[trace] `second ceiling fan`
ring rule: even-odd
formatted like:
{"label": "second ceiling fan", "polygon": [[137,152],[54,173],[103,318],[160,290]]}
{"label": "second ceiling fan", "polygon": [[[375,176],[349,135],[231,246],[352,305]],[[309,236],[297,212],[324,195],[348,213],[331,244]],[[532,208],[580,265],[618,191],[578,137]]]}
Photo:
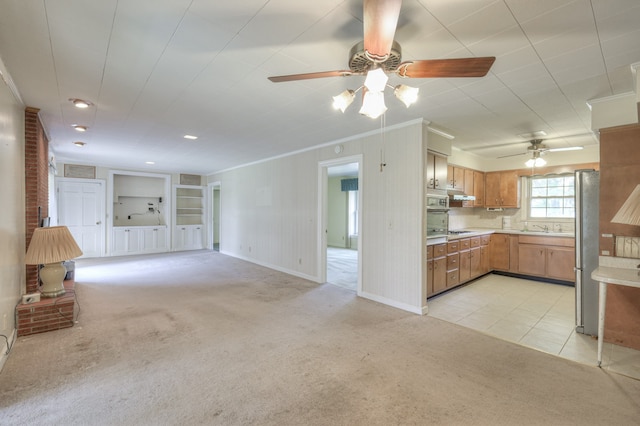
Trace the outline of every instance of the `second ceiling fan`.
{"label": "second ceiling fan", "polygon": [[[349,59],[349,69],[277,76],[268,77],[271,82],[283,82],[322,78],[368,75],[364,85],[365,93],[363,109],[367,103],[367,94],[373,94],[370,99],[381,97],[388,78],[387,74],[393,74],[406,78],[482,77],[486,75],[494,62],[496,57],[482,57],[439,59],[413,60],[402,62],[400,44],[394,41],[402,0],[364,0],[363,7],[364,40],[351,48]],[[409,106],[417,95],[417,90],[403,85],[395,87],[397,97]],[[356,92],[348,90],[334,98],[334,105],[343,111],[353,100]],[[375,118],[370,114],[361,110],[363,114]],[[374,111],[374,115],[380,111]]]}

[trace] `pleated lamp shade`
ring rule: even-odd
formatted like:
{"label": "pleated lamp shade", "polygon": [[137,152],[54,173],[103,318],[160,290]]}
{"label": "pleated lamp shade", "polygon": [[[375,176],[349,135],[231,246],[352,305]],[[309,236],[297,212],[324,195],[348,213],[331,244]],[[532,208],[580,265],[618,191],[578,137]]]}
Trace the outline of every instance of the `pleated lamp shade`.
{"label": "pleated lamp shade", "polygon": [[632,225],[640,226],[640,184],[635,188],[615,215],[610,222]]}
{"label": "pleated lamp shade", "polygon": [[80,256],[83,254],[69,230],[66,226],[57,226],[53,227],[44,227],[35,229],[28,249],[25,258],[25,263],[31,265],[46,264],[60,262],[72,259]]}

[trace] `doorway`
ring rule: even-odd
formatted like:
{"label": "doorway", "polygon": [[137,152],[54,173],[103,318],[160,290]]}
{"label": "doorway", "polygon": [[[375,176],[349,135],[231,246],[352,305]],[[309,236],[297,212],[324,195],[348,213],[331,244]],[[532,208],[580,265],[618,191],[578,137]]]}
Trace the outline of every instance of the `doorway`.
{"label": "doorway", "polygon": [[220,250],[220,218],[221,214],[220,209],[221,203],[220,205],[221,186],[220,182],[215,182],[210,184],[209,183],[210,191],[210,212],[211,234],[209,240],[211,243],[210,249],[219,252]]}
{"label": "doorway", "polygon": [[361,281],[361,258],[360,254],[361,228],[361,181],[361,157],[357,156],[320,163],[321,194],[321,245],[320,249],[321,255],[322,281],[330,283],[350,290],[360,294],[362,290]]}

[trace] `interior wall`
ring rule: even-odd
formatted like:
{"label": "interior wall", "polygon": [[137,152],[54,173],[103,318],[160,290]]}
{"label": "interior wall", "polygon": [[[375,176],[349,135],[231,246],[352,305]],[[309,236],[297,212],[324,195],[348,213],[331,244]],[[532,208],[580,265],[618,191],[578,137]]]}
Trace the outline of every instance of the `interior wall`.
{"label": "interior wall", "polygon": [[[9,78],[0,61],[0,87],[0,181],[4,182],[0,187],[0,197],[4,206],[0,211],[0,281],[0,335],[6,336],[12,343],[15,333],[14,309],[25,289],[25,271],[24,256],[26,251],[25,238],[25,176],[24,107],[10,89],[6,82]],[[0,370],[5,362],[6,344],[5,339],[0,339]]]}
{"label": "interior wall", "polygon": [[348,247],[348,192],[341,191],[341,181],[344,177],[330,177],[328,180],[328,206],[327,229],[327,246],[344,248]]}
{"label": "interior wall", "polygon": [[420,314],[424,308],[423,281],[422,190],[422,122],[405,126],[388,129],[383,136],[377,132],[340,143],[344,148],[340,154],[335,153],[334,144],[280,158],[276,158],[208,176],[209,182],[222,182],[221,220],[224,225],[221,238],[223,253],[317,281],[320,276],[319,245],[318,162],[362,154],[363,161],[361,189],[362,203],[361,245],[362,265],[362,296]]}

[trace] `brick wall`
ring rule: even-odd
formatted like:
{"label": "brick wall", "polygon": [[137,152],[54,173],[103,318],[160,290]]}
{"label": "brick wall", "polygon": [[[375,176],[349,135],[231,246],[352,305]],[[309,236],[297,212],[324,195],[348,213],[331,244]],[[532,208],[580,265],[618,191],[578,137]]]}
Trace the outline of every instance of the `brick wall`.
{"label": "brick wall", "polygon": [[37,302],[29,304],[19,304],[16,309],[17,313],[17,333],[18,337],[28,335],[72,327],[74,324],[74,311],[75,305],[74,280],[69,280],[64,282],[66,293],[60,297],[54,298],[44,298]]}
{"label": "brick wall", "polygon": [[[40,225],[41,218],[48,216],[48,141],[38,115],[39,109],[28,107],[25,110],[25,203],[26,247],[29,246],[34,229]],[[33,293],[38,291],[38,265],[26,265],[26,293]]]}

